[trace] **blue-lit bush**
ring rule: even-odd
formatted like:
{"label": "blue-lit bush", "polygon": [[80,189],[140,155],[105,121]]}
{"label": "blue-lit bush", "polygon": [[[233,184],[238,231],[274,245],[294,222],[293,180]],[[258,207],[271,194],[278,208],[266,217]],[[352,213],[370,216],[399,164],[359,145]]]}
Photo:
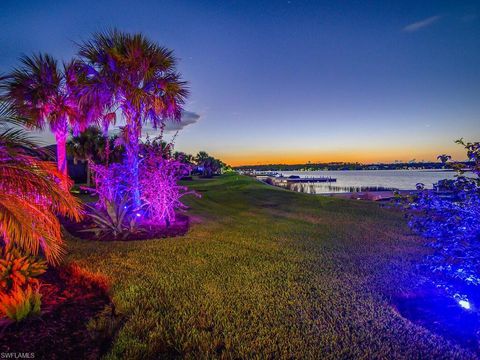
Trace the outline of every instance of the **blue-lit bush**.
{"label": "blue-lit bush", "polygon": [[419,195],[410,198],[406,203],[409,225],[415,232],[430,240],[427,244],[435,250],[428,258],[424,265],[433,272],[436,284],[455,297],[463,307],[470,308],[469,298],[477,293],[476,288],[480,283],[480,142],[466,143],[462,140],[456,141],[465,147],[470,161],[467,170],[464,164],[450,164],[458,173],[454,180],[442,180],[435,184],[433,190],[426,190],[423,184],[418,184]]}

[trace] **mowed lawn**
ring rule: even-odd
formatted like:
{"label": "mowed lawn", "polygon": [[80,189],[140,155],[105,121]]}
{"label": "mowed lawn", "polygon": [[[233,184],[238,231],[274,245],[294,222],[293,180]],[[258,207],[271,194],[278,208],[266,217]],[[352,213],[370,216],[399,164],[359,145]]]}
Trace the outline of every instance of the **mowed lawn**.
{"label": "mowed lawn", "polygon": [[107,357],[128,359],[172,357],[205,358],[399,358],[464,358],[473,356],[444,339],[402,317],[394,307],[395,296],[414,291],[424,282],[415,267],[425,254],[421,239],[411,236],[401,214],[382,208],[377,204],[336,199],[290,192],[264,185],[250,178],[233,174],[210,180],[195,180],[189,184],[202,194],[201,199],[191,197],[186,201],[191,207],[192,227],[186,237],[133,242],[95,242],[68,240],[69,259],[92,271],[105,274],[111,281],[111,293],[116,309],[122,316],[122,324]]}

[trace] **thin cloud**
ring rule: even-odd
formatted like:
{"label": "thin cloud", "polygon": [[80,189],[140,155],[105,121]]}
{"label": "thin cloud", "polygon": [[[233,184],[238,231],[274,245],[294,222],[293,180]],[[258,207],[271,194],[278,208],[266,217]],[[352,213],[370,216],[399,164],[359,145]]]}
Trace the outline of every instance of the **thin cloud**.
{"label": "thin cloud", "polygon": [[181,130],[186,126],[196,123],[199,119],[200,115],[196,113],[188,111],[182,111],[181,121],[177,122],[170,121],[166,122],[165,131],[169,132],[173,132]]}
{"label": "thin cloud", "polygon": [[442,18],[441,17],[443,16],[437,15],[422,20],[417,22],[412,23],[404,27],[403,30],[405,32],[415,32],[421,29],[432,25]]}
{"label": "thin cloud", "polygon": [[[182,112],[181,120],[177,122],[175,121],[167,121],[165,124],[165,130],[164,128],[165,133],[174,133],[184,128],[189,125],[196,123],[200,119],[200,115],[194,112],[186,111]],[[148,124],[144,124],[142,131],[142,136],[149,135],[150,137],[154,137],[160,135],[160,128],[154,129],[150,124],[146,123]]]}

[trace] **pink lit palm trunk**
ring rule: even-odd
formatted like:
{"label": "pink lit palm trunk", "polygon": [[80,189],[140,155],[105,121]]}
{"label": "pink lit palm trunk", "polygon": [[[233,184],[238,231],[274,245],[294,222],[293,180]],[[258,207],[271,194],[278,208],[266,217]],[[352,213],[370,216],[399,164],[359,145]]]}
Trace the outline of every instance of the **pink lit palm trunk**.
{"label": "pink lit palm trunk", "polygon": [[66,145],[68,133],[66,126],[62,129],[58,130],[55,132],[55,136],[57,144],[57,164],[58,170],[66,176],[68,175],[67,164]]}
{"label": "pink lit palm trunk", "polygon": [[133,205],[136,209],[140,208],[141,203],[140,200],[139,173],[139,139],[141,130],[138,122],[133,121],[128,127],[128,140],[126,146],[126,153],[128,168],[130,170],[128,175],[126,175],[131,177],[127,180],[129,182]]}

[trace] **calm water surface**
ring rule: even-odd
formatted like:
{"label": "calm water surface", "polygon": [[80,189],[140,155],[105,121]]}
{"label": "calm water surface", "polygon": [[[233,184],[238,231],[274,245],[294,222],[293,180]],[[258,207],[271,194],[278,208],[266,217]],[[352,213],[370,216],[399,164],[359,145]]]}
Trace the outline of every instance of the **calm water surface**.
{"label": "calm water surface", "polygon": [[395,189],[402,190],[410,190],[415,189],[417,183],[423,183],[428,188],[432,188],[433,184],[442,179],[453,179],[456,172],[450,171],[426,170],[350,170],[346,171],[306,171],[302,172],[288,171],[282,172],[283,176],[297,175],[301,177],[328,177],[337,178],[336,182],[329,183],[299,184],[293,190],[312,193],[328,193],[349,192],[369,190]]}

